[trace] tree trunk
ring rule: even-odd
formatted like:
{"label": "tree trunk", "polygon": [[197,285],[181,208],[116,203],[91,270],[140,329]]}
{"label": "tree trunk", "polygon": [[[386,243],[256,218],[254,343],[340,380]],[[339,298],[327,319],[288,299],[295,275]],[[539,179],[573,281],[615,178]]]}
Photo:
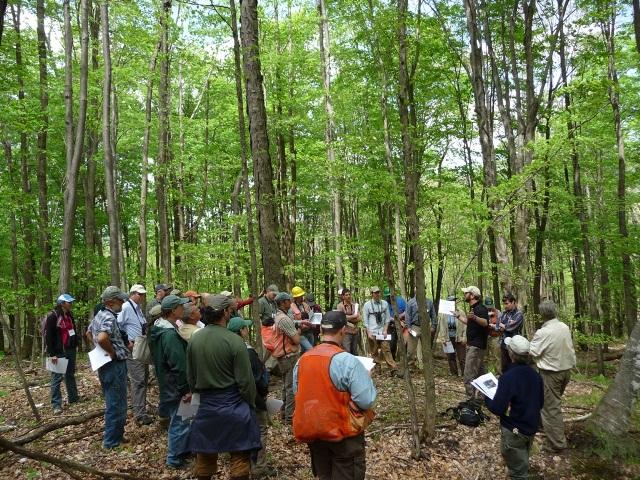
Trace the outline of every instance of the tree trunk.
{"label": "tree trunk", "polygon": [[588,425],[594,430],[606,436],[613,436],[623,440],[631,427],[631,416],[640,388],[640,322],[636,322],[627,343],[626,349],[620,362],[618,372],[613,382],[598,405]]}
{"label": "tree trunk", "polygon": [[633,331],[637,321],[637,303],[634,270],[631,260],[628,234],[626,204],[626,165],[623,134],[620,114],[619,85],[615,56],[615,27],[616,17],[615,8],[611,8],[611,17],[602,24],[602,30],[606,43],[606,49],[608,57],[609,100],[612,108],[616,140],[618,161],[618,177],[617,200],[618,225],[619,235],[621,239],[622,275],[625,323],[626,328],[629,335]]}
{"label": "tree trunk", "polygon": [[[64,185],[64,208],[63,227],[60,256],[59,293],[68,292],[72,271],[72,252],[76,211],[76,205],[77,177],[83,152],[87,106],[89,33],[88,24],[88,11],[87,0],[81,0],[80,6],[81,28],[80,84],[78,117],[74,140],[72,136],[73,132],[72,52],[73,48],[69,1],[65,0],[64,4],[65,20],[65,91],[66,121],[70,121],[72,125],[67,127],[67,142],[71,143],[71,148],[67,147],[67,154],[72,153],[66,158],[67,166]],[[46,65],[40,69],[46,71]],[[46,63],[46,49],[44,58]]]}
{"label": "tree trunk", "polygon": [[249,180],[245,117],[244,112],[242,85],[242,77],[240,47],[238,32],[237,14],[235,0],[230,0],[231,26],[234,45],[234,72],[238,118],[238,128],[240,144],[240,152],[242,164],[242,173],[246,216],[247,214],[247,239],[250,258],[250,286],[254,299],[251,310],[256,333],[256,349],[262,359],[264,354],[260,331],[260,321],[258,303],[259,288],[258,283],[258,271],[253,221],[253,213]]}
{"label": "tree trunk", "polygon": [[[23,341],[17,340],[18,345],[21,344],[21,349],[16,353],[21,354],[23,358],[30,358],[33,346],[36,319],[34,311],[35,303],[35,291],[37,287],[35,280],[36,267],[35,250],[35,244],[33,236],[32,213],[30,206],[32,199],[29,165],[28,138],[23,126],[20,132],[20,156],[22,187],[24,195],[20,214],[24,239],[25,254],[26,258],[23,267],[23,279],[26,290],[24,310],[25,328]],[[20,22],[21,6],[10,5],[16,37],[15,44],[15,55],[17,71],[18,91],[18,99],[21,104],[25,99],[23,66]],[[16,321],[16,336],[20,337],[21,332],[19,328],[20,322]]]}
{"label": "tree trunk", "polygon": [[425,389],[424,421],[422,429],[423,438],[431,438],[435,431],[435,384],[433,366],[433,360],[427,318],[426,296],[423,253],[420,238],[419,222],[417,213],[419,180],[421,175],[421,168],[417,161],[417,157],[410,128],[409,109],[410,80],[407,64],[406,17],[407,16],[408,0],[398,0],[398,9],[399,23],[398,32],[399,54],[399,106],[404,164],[405,193],[406,201],[406,213],[408,232],[408,240],[413,249],[415,266],[414,271],[416,289],[415,293],[418,303],[418,309],[420,318],[424,319],[424,333],[422,337]]}
{"label": "tree trunk", "polygon": [[278,230],[275,218],[276,205],[273,186],[273,174],[269,146],[260,59],[257,5],[257,0],[242,0],[241,5],[241,40],[243,51],[243,62],[245,78],[251,149],[253,158],[256,199],[258,210],[260,240],[262,251],[262,260],[265,282],[281,285],[285,283],[282,261],[278,247]]}
{"label": "tree trunk", "polygon": [[160,14],[160,78],[158,92],[158,116],[159,124],[158,133],[159,137],[158,144],[158,154],[157,169],[155,175],[157,211],[158,216],[160,265],[159,277],[170,283],[172,275],[171,266],[170,236],[168,214],[166,174],[168,170],[169,156],[169,87],[169,38],[168,25],[171,8],[171,0],[162,0],[162,8]]}
{"label": "tree trunk", "polygon": [[105,188],[109,229],[111,285],[120,286],[121,282],[120,261],[120,246],[118,232],[118,206],[116,202],[115,160],[113,154],[113,143],[111,137],[111,123],[112,119],[111,110],[111,59],[109,33],[108,2],[103,2],[101,8],[102,44],[104,64],[103,69],[103,82],[102,133],[104,157],[105,179]]}
{"label": "tree trunk", "polygon": [[159,43],[149,63],[148,76],[145,100],[145,124],[142,149],[141,184],[140,191],[139,241],[139,263],[138,274],[140,281],[144,281],[146,277],[148,250],[147,219],[148,172],[149,170],[149,157],[148,157],[152,115],[153,83],[157,60],[160,45]]}

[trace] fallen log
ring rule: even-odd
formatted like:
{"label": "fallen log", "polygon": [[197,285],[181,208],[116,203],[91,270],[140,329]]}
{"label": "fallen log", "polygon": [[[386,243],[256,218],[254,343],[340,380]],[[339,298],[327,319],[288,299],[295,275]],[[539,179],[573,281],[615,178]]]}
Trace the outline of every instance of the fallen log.
{"label": "fallen log", "polygon": [[83,415],[68,417],[57,418],[51,422],[41,425],[29,432],[19,437],[9,440],[15,445],[20,446],[29,443],[42,437],[50,432],[67,426],[78,425],[103,415],[104,410],[94,410]]}
{"label": "fallen log", "polygon": [[[102,471],[77,462],[60,457],[56,457],[40,452],[28,450],[0,436],[0,448],[11,451],[19,455],[39,461],[51,464],[68,474],[72,471],[83,472],[83,473],[106,479],[117,478],[128,480],[142,480],[142,478],[137,476],[125,473],[110,471]],[[70,475],[77,478],[77,475]]]}

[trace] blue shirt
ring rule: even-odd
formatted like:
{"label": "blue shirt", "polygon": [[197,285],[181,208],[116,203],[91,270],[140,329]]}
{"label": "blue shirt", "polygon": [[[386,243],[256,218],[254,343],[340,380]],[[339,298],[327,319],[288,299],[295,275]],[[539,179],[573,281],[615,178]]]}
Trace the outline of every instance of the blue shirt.
{"label": "blue shirt", "polygon": [[523,314],[517,309],[509,311],[503,311],[500,315],[499,319],[499,323],[504,325],[505,329],[501,341],[501,347],[506,349],[506,345],[504,343],[504,339],[508,337],[512,337],[516,335],[521,335],[524,319]]}
{"label": "blue shirt", "polygon": [[[406,308],[406,302],[405,300],[402,296],[398,295],[395,297],[398,310],[398,315],[400,315],[405,312]],[[389,316],[393,321],[393,319],[394,313],[391,301],[391,297],[390,296],[386,297],[385,297],[388,304]]]}
{"label": "blue shirt", "polygon": [[[340,352],[332,357],[330,364],[329,372],[332,383],[339,391],[346,391],[350,392],[352,401],[362,410],[366,410],[372,407],[377,397],[377,392],[369,374],[361,362],[354,356],[347,352]],[[298,361],[293,369],[293,390],[294,396],[297,392],[298,386]]]}
{"label": "blue shirt", "polygon": [[[405,320],[410,328],[412,325],[421,326],[418,310],[418,305],[416,297],[413,297],[408,303],[406,309]],[[432,299],[426,298],[426,306],[427,310],[430,320],[431,327],[434,331],[437,327],[437,317]]]}
{"label": "blue shirt", "polygon": [[497,390],[493,400],[485,396],[485,403],[491,412],[500,416],[500,424],[510,430],[517,428],[520,433],[530,436],[534,435],[538,429],[540,418],[540,412],[544,403],[544,390],[542,378],[533,368],[527,365],[516,363],[499,378]]}
{"label": "blue shirt", "polygon": [[126,332],[129,341],[133,342],[139,336],[143,335],[143,326],[146,322],[145,318],[142,313],[140,306],[135,302],[130,299],[123,303],[121,312],[119,313],[117,321],[120,328]]}

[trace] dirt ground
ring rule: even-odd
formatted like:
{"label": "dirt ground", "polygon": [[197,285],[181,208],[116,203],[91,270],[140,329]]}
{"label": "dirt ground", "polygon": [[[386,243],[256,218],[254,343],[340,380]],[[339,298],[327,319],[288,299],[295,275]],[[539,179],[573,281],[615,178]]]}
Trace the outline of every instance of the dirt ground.
{"label": "dirt ground", "polygon": [[[500,451],[499,419],[493,417],[477,428],[463,426],[444,416],[438,416],[436,433],[431,442],[422,445],[420,460],[411,458],[409,408],[403,380],[389,377],[384,370],[375,373],[374,378],[379,394],[376,409],[377,417],[367,431],[367,480],[420,479],[475,480],[507,478]],[[103,471],[114,470],[131,474],[143,479],[191,479],[190,471],[174,471],[165,466],[166,436],[157,422],[148,426],[137,426],[130,415],[126,427],[126,435],[132,442],[113,451],[106,451],[101,448],[103,424],[102,417],[54,431],[24,446],[30,450],[42,452],[88,465]],[[640,465],[599,459],[596,455],[576,446],[582,435],[582,418],[591,411],[605,390],[608,381],[606,377],[593,377],[577,374],[569,385],[564,399],[564,410],[570,449],[561,455],[552,455],[541,452],[542,433],[537,435],[531,454],[531,479],[640,479]],[[6,439],[17,438],[36,427],[23,390],[18,382],[12,358],[2,358],[0,362],[0,432]],[[274,418],[268,441],[268,455],[279,479],[312,479],[307,446],[296,443],[280,421]],[[71,477],[57,468],[10,452],[0,453],[0,479],[66,479]],[[69,406],[65,402],[63,416],[75,416],[103,407],[98,377],[89,369],[86,355],[80,354],[78,361],[78,386],[83,402]],[[449,375],[446,362],[443,358],[435,358],[437,412],[443,412],[465,398],[462,380]],[[49,374],[39,364],[36,368],[26,363],[25,368],[33,397],[45,422],[53,419],[49,398]],[[424,386],[420,372],[412,372],[417,399],[418,411],[422,408]],[[273,376],[270,396],[280,398],[281,380]],[[157,402],[157,386],[153,383],[148,398],[150,406]],[[222,456],[220,478],[226,478],[227,459]],[[610,377],[615,371],[615,362],[609,362]],[[92,478],[81,473],[79,478]]]}

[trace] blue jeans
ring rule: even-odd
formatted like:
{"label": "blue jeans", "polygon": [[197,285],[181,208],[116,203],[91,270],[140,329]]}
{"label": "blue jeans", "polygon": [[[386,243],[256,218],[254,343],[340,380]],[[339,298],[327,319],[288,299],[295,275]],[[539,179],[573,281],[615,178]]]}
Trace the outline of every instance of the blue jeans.
{"label": "blue jeans", "polygon": [[103,441],[103,448],[113,448],[118,446],[121,442],[124,435],[124,431],[127,415],[127,373],[126,362],[122,360],[118,360],[109,362],[98,370],[98,374],[101,384],[105,401],[105,427]]}
{"label": "blue jeans", "polygon": [[187,453],[187,448],[191,424],[190,420],[185,420],[180,416],[176,414],[181,400],[179,400],[168,405],[170,424],[168,430],[168,444],[166,464],[171,466],[178,467],[184,464],[183,456]]}
{"label": "blue jeans", "polygon": [[302,353],[312,349],[313,348],[312,344],[307,337],[303,334],[301,334],[300,337],[300,344]]}
{"label": "blue jeans", "polygon": [[64,378],[69,403],[74,403],[78,401],[78,394],[75,376],[76,364],[76,349],[65,350],[64,355],[59,357],[68,359],[68,366],[65,374],[51,373],[51,404],[54,409],[62,407],[62,398],[60,386]]}

